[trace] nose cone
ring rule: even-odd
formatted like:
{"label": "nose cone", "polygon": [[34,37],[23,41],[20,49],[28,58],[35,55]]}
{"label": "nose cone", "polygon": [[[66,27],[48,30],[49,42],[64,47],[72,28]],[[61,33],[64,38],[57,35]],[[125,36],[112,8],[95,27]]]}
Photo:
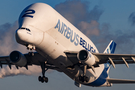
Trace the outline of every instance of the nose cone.
{"label": "nose cone", "polygon": [[26,39],[26,34],[25,30],[19,29],[17,30],[16,31],[16,39],[19,40],[25,41],[27,38]]}
{"label": "nose cone", "polygon": [[19,29],[17,30],[16,31],[15,37],[17,42],[21,44],[25,44],[31,41],[29,39],[33,38],[32,37],[31,33],[23,29]]}

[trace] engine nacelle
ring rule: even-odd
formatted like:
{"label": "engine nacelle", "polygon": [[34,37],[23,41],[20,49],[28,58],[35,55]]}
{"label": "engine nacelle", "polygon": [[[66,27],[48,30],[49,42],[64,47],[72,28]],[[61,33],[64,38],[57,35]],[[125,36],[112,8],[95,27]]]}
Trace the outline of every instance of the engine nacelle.
{"label": "engine nacelle", "polygon": [[18,51],[13,51],[12,53],[11,51],[9,58],[10,56],[10,61],[16,65],[22,67],[26,65],[27,64],[27,60],[23,54]]}
{"label": "engine nacelle", "polygon": [[87,65],[90,66],[94,65],[95,63],[95,57],[87,51],[86,50],[83,50],[79,51],[79,53],[77,55],[78,60],[82,62],[82,63]]}

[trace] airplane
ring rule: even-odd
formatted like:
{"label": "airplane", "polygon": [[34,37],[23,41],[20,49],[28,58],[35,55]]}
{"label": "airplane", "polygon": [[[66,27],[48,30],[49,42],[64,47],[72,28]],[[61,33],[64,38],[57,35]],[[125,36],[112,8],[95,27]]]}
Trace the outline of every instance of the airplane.
{"label": "airplane", "polygon": [[[0,59],[0,65],[2,69],[2,65],[8,65],[10,69],[12,69],[11,65],[15,65],[18,70],[19,68],[20,67],[24,67],[28,70],[28,66],[35,65],[41,66],[42,74],[43,75],[38,77],[38,80],[43,83],[49,81],[45,74],[48,69],[56,70],[59,72],[63,72],[73,80],[76,82],[74,83],[77,87],[81,87],[81,85],[91,86],[96,87],[100,87],[104,86],[108,87],[113,85],[111,84],[118,84],[135,83],[135,80],[116,79],[110,78],[108,74],[111,66],[115,68],[115,64],[124,64],[128,67],[130,66],[127,64],[135,63],[135,55],[127,54],[114,54],[116,46],[116,44],[112,39],[111,41],[108,45],[103,53],[100,53],[92,41],[85,35],[67,20],[54,9],[50,6],[48,4],[42,3],[34,3],[25,8],[20,15],[18,20],[19,26],[17,30],[15,32],[15,38],[18,43],[24,45],[29,51],[28,53],[24,54],[18,51],[15,51],[11,52],[9,56],[1,56]],[[34,49],[37,52],[33,52]]]}

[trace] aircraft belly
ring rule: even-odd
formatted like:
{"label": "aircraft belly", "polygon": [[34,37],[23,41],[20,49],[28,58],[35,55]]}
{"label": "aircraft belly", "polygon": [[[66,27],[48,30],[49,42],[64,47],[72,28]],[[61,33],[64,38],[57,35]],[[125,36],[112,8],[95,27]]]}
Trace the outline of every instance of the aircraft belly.
{"label": "aircraft belly", "polygon": [[[45,55],[47,54],[42,51],[38,49],[37,51],[43,56],[47,59],[47,61],[53,64],[54,64],[57,68],[58,66],[60,71],[65,73],[67,75],[74,80],[75,79],[75,75],[76,75],[78,71],[76,70],[67,69],[67,65],[70,65],[66,63],[68,62],[66,58],[67,57],[59,56],[59,57],[55,59],[51,59],[53,58],[48,55]],[[69,62],[70,62],[70,61],[69,60]]]}

